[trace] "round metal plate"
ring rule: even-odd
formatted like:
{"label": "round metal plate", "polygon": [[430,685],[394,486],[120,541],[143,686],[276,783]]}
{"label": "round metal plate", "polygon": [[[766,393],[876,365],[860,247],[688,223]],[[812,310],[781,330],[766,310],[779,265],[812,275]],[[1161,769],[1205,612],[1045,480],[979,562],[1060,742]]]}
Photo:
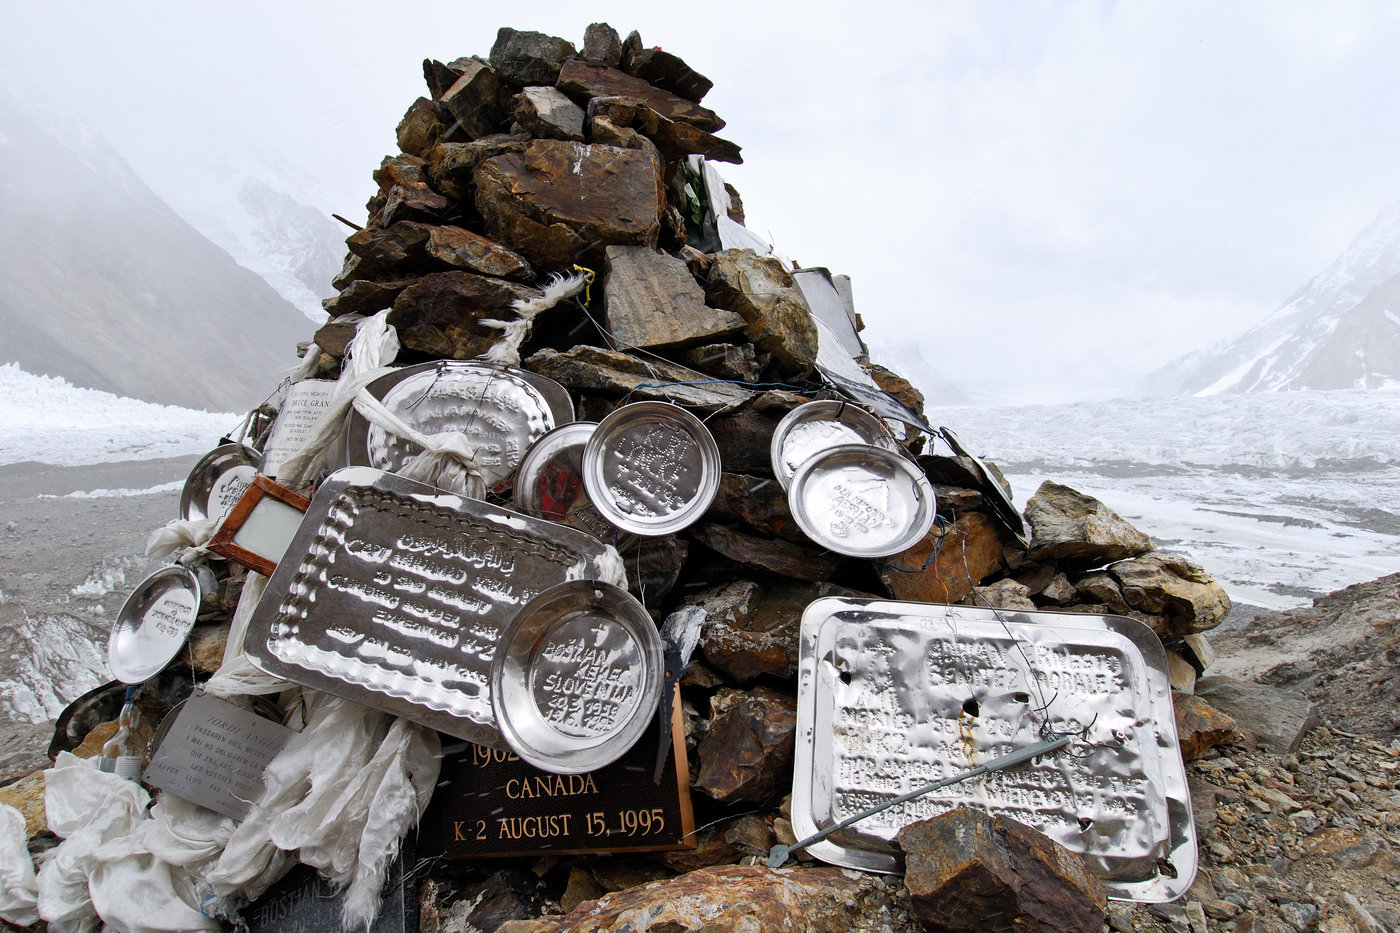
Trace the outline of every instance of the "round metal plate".
{"label": "round metal plate", "polygon": [[795,474],[788,491],[789,507],[800,527],[815,542],[835,552],[849,556],[866,558],[883,557],[904,551],[922,539],[933,523],[936,509],[933,489],[919,467],[895,451],[864,445],[843,445],[831,449],[804,463]]}
{"label": "round metal plate", "polygon": [[491,664],[491,699],[497,725],[505,741],[525,762],[554,773],[584,773],[610,764],[631,748],[656,716],[664,675],[663,647],[654,622],[636,599],[615,586],[595,581],[573,581],[550,588],[525,606],[505,632]]}
{"label": "round metal plate", "polygon": [[801,405],[784,417],[775,430],[770,445],[770,457],[774,474],[784,489],[788,488],[794,475],[802,464],[823,452],[837,446],[856,444],[877,446],[892,451],[896,449],[893,439],[881,420],[860,406],[841,400],[818,400]]}
{"label": "round metal plate", "polygon": [[585,445],[597,426],[596,422],[576,421],[556,428],[533,443],[522,459],[514,481],[514,506],[519,511],[575,528],[622,549],[637,542],[635,535],[621,531],[607,521],[590,500],[584,485],[582,464]]}
{"label": "round metal plate", "polygon": [[[544,433],[573,416],[572,402],[559,384],[523,371],[478,362],[439,361],[405,368],[378,378],[367,386],[368,391],[408,425],[425,435],[453,432],[463,433],[477,451],[477,461],[487,486],[500,495],[510,490],[509,482],[525,450]],[[352,408],[347,435],[346,453],[349,464],[396,472],[422,449],[378,427]],[[556,387],[546,395],[537,384],[542,380]]]}
{"label": "round metal plate", "polygon": [[689,412],[666,402],[646,401],[620,407],[602,420],[586,444],[583,462],[584,483],[591,501],[609,522],[626,531],[649,536],[665,535],[683,529],[702,517],[719,490],[721,464],[718,448],[708,429]]}
{"label": "round metal plate", "polygon": [[109,665],[115,678],[126,684],[139,684],[160,673],[180,651],[196,621],[203,592],[200,581],[194,573],[182,566],[174,565],[158,570],[141,581],[120,610],[110,636],[108,645]]}
{"label": "round metal plate", "polygon": [[198,462],[189,475],[183,488],[180,500],[180,517],[187,521],[226,516],[251,484],[259,469],[260,454],[252,448],[239,444],[226,444],[215,448]]}

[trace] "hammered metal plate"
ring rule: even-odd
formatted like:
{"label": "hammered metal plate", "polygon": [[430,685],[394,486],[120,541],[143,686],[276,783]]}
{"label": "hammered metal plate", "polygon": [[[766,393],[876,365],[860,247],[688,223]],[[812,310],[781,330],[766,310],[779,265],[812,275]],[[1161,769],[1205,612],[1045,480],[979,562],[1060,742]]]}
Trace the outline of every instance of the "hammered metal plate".
{"label": "hammered metal plate", "polygon": [[1197,864],[1195,832],[1177,738],[1164,652],[1154,633],[1136,621],[1119,616],[995,610],[931,604],[828,598],[811,603],[803,616],[799,660],[798,731],[792,811],[793,831],[800,839],[870,807],[1038,741],[1044,723],[1057,732],[1088,730],[1084,739],[1026,766],[956,784],[893,807],[809,847],[812,854],[834,864],[882,873],[901,870],[896,835],[901,827],[965,804],[1008,816],[1034,827],[1082,856],[1115,898],[1153,902],[1172,900],[1191,887]]}
{"label": "hammered metal plate", "polygon": [[663,681],[663,648],[656,626],[644,607],[623,589],[594,581],[575,581],[547,590],[524,608],[506,632],[492,665],[491,678],[493,708],[498,726],[506,742],[526,762],[554,773],[582,773],[606,766],[629,751],[655,719]]}
{"label": "hammered metal plate", "polygon": [[[553,382],[535,374],[479,362],[445,360],[403,368],[370,382],[366,390],[411,427],[425,435],[453,432],[464,434],[477,452],[476,460],[488,488],[502,495],[510,490],[509,481],[529,445],[558,424],[573,420],[573,407],[566,391],[556,383],[542,392],[540,384]],[[396,472],[423,449],[419,445],[389,433],[352,408],[347,430],[346,453],[348,464]]]}
{"label": "hammered metal plate", "polygon": [[490,699],[490,667],[499,641],[518,612],[543,591],[566,581],[591,578],[606,547],[587,534],[369,468],[352,466],[329,475],[313,497],[307,515],[251,617],[243,648],[251,661],[267,673],[401,716],[472,742],[502,747]]}
{"label": "hammered metal plate", "polygon": [[242,444],[223,444],[204,456],[191,471],[182,490],[179,507],[180,517],[186,521],[224,517],[247,490],[258,472],[261,455],[255,450]]}
{"label": "hammered metal plate", "polygon": [[936,515],[936,503],[932,487],[919,467],[897,452],[860,443],[830,448],[801,464],[788,489],[788,505],[800,528],[816,543],[832,551],[849,556],[868,558],[889,556],[908,549],[927,535]]}
{"label": "hammered metal plate", "polygon": [[800,406],[787,414],[775,429],[770,445],[770,457],[774,474],[784,489],[788,489],[794,475],[802,464],[831,448],[844,445],[863,444],[895,450],[894,440],[879,418],[857,405],[843,400],[817,400]]}
{"label": "hammered metal plate", "polygon": [[513,500],[517,511],[576,528],[620,549],[626,549],[638,540],[636,536],[622,531],[607,521],[589,498],[583,479],[583,453],[587,442],[597,427],[597,422],[576,421],[556,428],[534,442],[522,458],[514,481]]}
{"label": "hammered metal plate", "polygon": [[603,418],[586,444],[583,463],[585,486],[591,501],[611,524],[639,535],[656,536],[677,532],[699,519],[709,507],[718,491],[721,475],[721,462],[718,447],[705,425],[684,409],[666,402],[645,401],[622,406]]}
{"label": "hammered metal plate", "polygon": [[117,680],[127,684],[139,684],[161,672],[182,649],[196,621],[203,594],[203,585],[194,572],[180,565],[173,565],[159,569],[142,580],[122,606],[109,637],[108,648],[109,667]]}

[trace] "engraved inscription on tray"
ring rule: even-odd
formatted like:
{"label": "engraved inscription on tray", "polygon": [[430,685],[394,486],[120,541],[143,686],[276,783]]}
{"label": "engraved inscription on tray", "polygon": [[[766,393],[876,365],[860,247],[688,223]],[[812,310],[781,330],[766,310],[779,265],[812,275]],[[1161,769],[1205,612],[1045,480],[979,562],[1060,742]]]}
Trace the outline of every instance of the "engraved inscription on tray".
{"label": "engraved inscription on tray", "polygon": [[349,486],[333,501],[278,610],[267,641],[267,651],[282,662],[484,724],[493,724],[489,684],[490,664],[503,629],[520,608],[546,587],[567,579],[581,556],[542,538],[518,534],[500,524],[369,486]]}
{"label": "engraved inscription on tray", "polygon": [[648,517],[665,516],[681,510],[698,496],[702,479],[702,454],[694,440],[683,431],[670,425],[651,423],[627,431],[607,455],[605,473],[612,478],[608,488],[619,508],[628,513]]}
{"label": "engraved inscription on tray", "polygon": [[544,637],[538,648],[530,676],[530,691],[544,721],[557,732],[575,738],[594,738],[609,734],[628,719],[639,693],[644,660],[636,640],[621,626],[598,617],[585,614],[573,617]]}
{"label": "engraved inscription on tray", "polygon": [[895,806],[844,832],[845,839],[889,842],[901,827],[965,804],[1007,814],[1083,854],[1105,877],[1149,877],[1170,831],[1163,821],[1166,806],[1157,788],[1155,751],[1134,702],[1143,681],[1126,652],[1109,640],[1092,646],[1036,645],[1030,639],[946,634],[889,629],[837,637],[830,653],[832,774],[830,800],[813,802],[822,823],[835,822],[928,783],[944,779],[1037,741],[1045,714],[1062,732],[1088,728],[1088,742],[1071,745],[1071,753],[963,782]]}

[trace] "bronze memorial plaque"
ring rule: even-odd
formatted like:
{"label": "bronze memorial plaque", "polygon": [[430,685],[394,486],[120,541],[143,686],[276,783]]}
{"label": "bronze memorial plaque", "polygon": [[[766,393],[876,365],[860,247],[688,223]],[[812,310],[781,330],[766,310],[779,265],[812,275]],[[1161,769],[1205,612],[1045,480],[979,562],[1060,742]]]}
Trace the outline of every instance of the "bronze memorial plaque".
{"label": "bronze memorial plaque", "polygon": [[445,744],[438,790],[419,827],[420,854],[465,858],[632,851],[661,851],[694,847],[694,822],[689,792],[689,773],[678,699],[672,706],[672,748],[658,784],[652,781],[659,740],[658,730],[652,727],[626,755],[601,769],[579,774],[556,774],[533,767],[510,752],[473,744]]}

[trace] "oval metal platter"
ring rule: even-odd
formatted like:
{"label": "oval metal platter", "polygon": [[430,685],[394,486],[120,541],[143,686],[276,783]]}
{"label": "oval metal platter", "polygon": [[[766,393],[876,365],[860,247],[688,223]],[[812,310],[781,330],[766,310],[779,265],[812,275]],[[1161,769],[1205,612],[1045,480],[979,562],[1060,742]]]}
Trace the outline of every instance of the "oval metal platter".
{"label": "oval metal platter", "polygon": [[770,456],[775,477],[786,491],[799,467],[808,460],[836,446],[863,444],[895,450],[895,442],[881,420],[860,406],[843,400],[817,400],[802,405],[787,414],[775,429],[770,446]]}
{"label": "oval metal platter", "polygon": [[655,624],[643,606],[623,589],[596,581],[572,581],[550,588],[524,607],[506,631],[491,665],[491,697],[497,726],[506,742],[525,762],[554,773],[584,773],[608,765],[632,748],[656,716],[664,677],[663,648]]}
{"label": "oval metal platter", "polygon": [[597,426],[596,422],[575,421],[555,428],[532,444],[521,461],[514,482],[514,506],[518,511],[584,531],[622,550],[637,542],[637,535],[622,531],[607,521],[590,500],[583,479],[583,455],[586,444]]}
{"label": "oval metal platter", "polygon": [[[408,367],[375,379],[366,390],[398,417],[423,435],[456,432],[465,435],[477,452],[476,461],[488,488],[501,495],[509,491],[511,478],[528,446],[558,424],[573,420],[573,407],[566,390],[551,380],[519,370],[480,362],[444,360]],[[392,434],[352,409],[347,430],[346,457],[349,464],[396,472],[421,451],[421,446]]]}
{"label": "oval metal platter", "polygon": [[248,488],[259,471],[261,456],[255,449],[239,444],[225,444],[217,447],[201,459],[192,470],[182,490],[179,507],[181,518],[188,521],[212,518],[217,519],[227,515]]}
{"label": "oval metal platter", "polygon": [[127,684],[139,684],[160,673],[182,649],[197,618],[203,594],[203,586],[195,573],[180,565],[172,565],[156,571],[142,580],[122,606],[109,638],[108,649],[109,666],[115,679]]}
{"label": "oval metal platter", "polygon": [[591,501],[603,516],[616,527],[641,535],[658,536],[681,530],[699,519],[712,503],[719,489],[721,466],[719,450],[710,432],[697,418],[678,406],[663,402],[647,401],[621,406],[602,420],[586,444],[583,462],[584,483]]}
{"label": "oval metal platter", "polygon": [[797,471],[788,490],[789,507],[802,530],[816,543],[837,553],[855,557],[872,558],[894,555],[914,545],[927,534],[935,518],[936,504],[932,487],[918,466],[895,451],[859,444],[834,447],[805,462]]}

